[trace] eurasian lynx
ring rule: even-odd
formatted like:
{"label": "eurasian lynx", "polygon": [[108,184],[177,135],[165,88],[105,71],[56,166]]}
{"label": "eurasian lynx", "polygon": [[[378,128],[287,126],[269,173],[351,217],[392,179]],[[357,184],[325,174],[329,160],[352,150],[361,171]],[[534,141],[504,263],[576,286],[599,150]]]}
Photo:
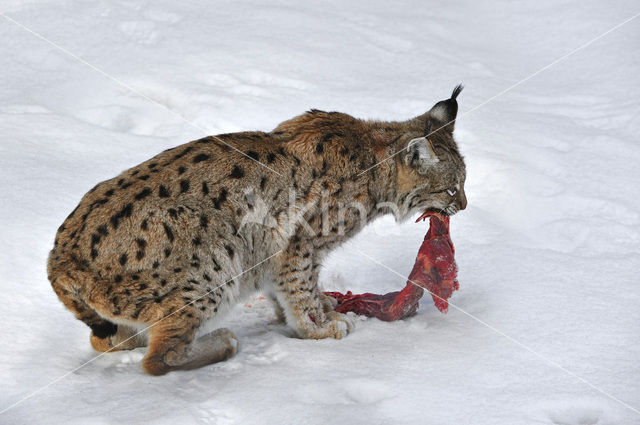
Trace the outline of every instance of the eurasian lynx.
{"label": "eurasian lynx", "polygon": [[204,322],[255,291],[262,290],[272,299],[277,311],[302,338],[341,338],[354,328],[346,317],[333,311],[335,301],[321,293],[317,284],[320,263],[327,252],[359,231],[363,225],[382,214],[393,213],[399,221],[418,211],[437,209],[452,215],[467,206],[464,192],[465,166],[452,135],[460,85],[449,99],[437,103],[429,112],[404,122],[366,122],[341,113],[314,110],[286,121],[270,132],[245,132],[203,138],[164,152],[92,188],[59,228],[48,262],[48,273],[52,286],[64,304],[92,329],[91,344],[100,351],[129,349],[149,345],[142,367],[149,373],[159,375],[175,369],[191,369],[229,358],[237,351],[237,339],[228,329],[221,329],[196,339],[196,332]]}

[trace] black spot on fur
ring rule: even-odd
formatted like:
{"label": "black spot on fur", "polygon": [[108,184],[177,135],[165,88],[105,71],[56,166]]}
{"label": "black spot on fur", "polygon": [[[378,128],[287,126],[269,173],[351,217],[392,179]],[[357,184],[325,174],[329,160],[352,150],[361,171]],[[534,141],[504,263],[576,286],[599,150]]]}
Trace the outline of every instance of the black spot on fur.
{"label": "black spot on fur", "polygon": [[193,150],[193,146],[189,146],[180,153],[174,156],[174,160],[182,158],[184,156]]}
{"label": "black spot on fur", "polygon": [[148,220],[146,219],[142,221],[141,225],[141,229],[144,230],[148,230]]}
{"label": "black spot on fur", "polygon": [[204,214],[200,216],[200,225],[203,229],[207,229],[208,225],[208,217]]}
{"label": "black spot on fur", "polygon": [[119,261],[122,266],[123,264],[123,266],[127,263],[128,257],[129,256],[125,253],[123,253],[120,257]]}
{"label": "black spot on fur", "polygon": [[221,267],[217,261],[215,257],[212,256],[212,260],[214,264],[214,271],[220,271],[221,269]]}
{"label": "black spot on fur", "polygon": [[111,189],[106,192],[105,191],[105,196],[109,197],[112,196],[115,191],[114,189]]}
{"label": "black spot on fur", "polygon": [[159,190],[159,197],[163,198],[167,198],[170,197],[170,194],[168,190],[164,185],[160,185]]}
{"label": "black spot on fur", "polygon": [[274,162],[276,157],[275,156],[273,153],[268,153],[267,156],[267,162],[270,164]]}
{"label": "black spot on fur", "polygon": [[136,242],[139,248],[136,254],[136,256],[137,260],[141,260],[145,256],[145,252],[144,252],[146,245],[146,240],[137,237]]}
{"label": "black spot on fur", "polygon": [[202,244],[202,241],[200,237],[198,236],[192,240],[192,242],[194,246],[198,246]]}
{"label": "black spot on fur", "polygon": [[172,208],[171,208],[167,210],[169,211],[168,212],[171,217],[175,219],[178,215],[178,211],[176,209]]}
{"label": "black spot on fur", "polygon": [[172,250],[169,248],[165,248],[164,253],[165,257],[169,257],[171,254]]}
{"label": "black spot on fur", "polygon": [[122,282],[122,278],[123,279],[121,275],[117,275],[114,277],[114,281],[117,283],[118,283]]}
{"label": "black spot on fur", "polygon": [[280,155],[285,156],[286,156],[286,153],[283,147],[279,147],[277,151]]}
{"label": "black spot on fur", "polygon": [[98,338],[103,339],[111,336],[117,334],[118,327],[116,324],[106,321],[99,324],[94,324],[90,325],[94,336]]}
{"label": "black spot on fur", "polygon": [[315,148],[317,154],[322,154],[324,150],[323,143],[321,140],[316,146],[316,150]]}
{"label": "black spot on fur", "polygon": [[219,210],[221,209],[221,203],[227,200],[227,190],[224,188],[222,188],[218,197],[211,200],[214,202],[214,207]]}
{"label": "black spot on fur", "polygon": [[151,177],[148,175],[144,175],[137,178],[140,180],[141,180],[145,181],[149,179]]}
{"label": "black spot on fur", "polygon": [[260,182],[260,189],[263,190],[264,190],[266,184],[267,178],[265,177],[263,177]]}
{"label": "black spot on fur", "polygon": [[210,159],[210,156],[206,154],[202,153],[197,155],[193,158],[193,163],[196,163],[204,161]]}
{"label": "black spot on fur", "polygon": [[184,173],[185,171],[186,173],[186,167],[182,166],[181,165],[178,169],[178,174],[180,175]]}
{"label": "black spot on fur", "polygon": [[208,186],[206,182],[202,182],[202,189],[201,187],[202,192],[204,195],[208,195],[209,194],[209,190]]}
{"label": "black spot on fur", "polygon": [[247,156],[253,159],[254,160],[258,161],[259,159],[259,154],[256,152],[251,150],[246,152]]}
{"label": "black spot on fur", "polygon": [[244,177],[244,173],[242,169],[242,168],[237,165],[235,165],[230,175],[231,178],[234,178],[239,179]]}
{"label": "black spot on fur", "polygon": [[233,258],[234,254],[234,252],[233,248],[227,245],[225,245],[225,249],[227,252],[230,258]]}
{"label": "black spot on fur", "polygon": [[149,195],[151,194],[151,189],[147,187],[135,195],[135,200],[139,200],[143,199]]}
{"label": "black spot on fur", "polygon": [[163,226],[166,234],[170,242],[173,242],[174,240],[174,235],[172,229],[165,223],[163,223]]}
{"label": "black spot on fur", "polygon": [[188,191],[190,186],[189,181],[187,180],[181,180],[180,183],[180,193],[184,193]]}
{"label": "black spot on fur", "polygon": [[120,221],[124,218],[129,217],[132,215],[133,207],[134,206],[130,203],[124,206],[120,211],[112,216],[110,220],[112,225],[116,230],[119,225]]}
{"label": "black spot on fur", "polygon": [[98,255],[98,253],[97,249],[93,248],[91,250],[91,259],[94,260],[95,260]]}

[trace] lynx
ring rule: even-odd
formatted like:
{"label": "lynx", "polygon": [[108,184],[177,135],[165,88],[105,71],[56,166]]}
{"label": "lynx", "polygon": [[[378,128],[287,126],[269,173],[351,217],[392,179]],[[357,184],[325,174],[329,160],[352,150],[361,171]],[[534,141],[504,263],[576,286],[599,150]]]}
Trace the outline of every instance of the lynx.
{"label": "lynx", "polygon": [[277,313],[301,338],[342,338],[354,329],[349,318],[333,310],[336,302],[318,289],[318,275],[323,258],[332,249],[357,233],[369,221],[391,212],[399,221],[430,208],[452,215],[467,206],[464,188],[466,168],[452,135],[458,107],[456,99],[462,88],[457,86],[450,98],[439,102],[425,114],[403,122],[364,121],[342,113],[313,110],[282,123],[270,132],[245,132],[206,137],[165,151],[90,190],[59,228],[48,262],[48,276],[55,292],[68,309],[91,328],[90,344],[100,352],[148,346],[142,365],[146,372],[158,376],[173,370],[193,369],[230,358],[237,350],[237,337],[225,328],[197,337],[200,326],[258,290],[272,300]]}

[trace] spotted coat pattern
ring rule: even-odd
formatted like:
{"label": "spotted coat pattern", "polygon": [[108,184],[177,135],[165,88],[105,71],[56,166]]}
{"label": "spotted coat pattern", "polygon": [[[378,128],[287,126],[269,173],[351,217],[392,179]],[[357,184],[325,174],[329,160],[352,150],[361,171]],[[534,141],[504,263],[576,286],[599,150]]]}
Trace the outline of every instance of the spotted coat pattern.
{"label": "spotted coat pattern", "polygon": [[[353,328],[348,318],[333,311],[334,300],[321,294],[317,286],[319,269],[323,257],[334,247],[357,233],[366,222],[393,210],[398,216],[446,203],[465,208],[464,191],[454,199],[442,191],[464,182],[464,164],[451,135],[453,127],[429,137],[430,143],[448,169],[423,175],[402,154],[384,159],[408,147],[409,140],[423,135],[425,122],[436,115],[431,111],[406,122],[375,122],[356,119],[346,114],[314,110],[278,125],[272,132],[247,132],[207,137],[170,149],[92,188],[59,228],[48,262],[48,274],[53,288],[64,304],[92,329],[91,344],[98,350],[129,349],[147,344],[149,348],[142,367],[151,374],[162,374],[171,370],[195,368],[233,356],[238,340],[225,328],[196,339],[195,334],[202,324],[257,290],[263,290],[273,302],[279,315],[303,338],[342,338]],[[257,215],[265,220],[246,220]],[[138,334],[138,330],[150,326],[149,330]],[[361,172],[380,162],[378,166],[366,172]]]}

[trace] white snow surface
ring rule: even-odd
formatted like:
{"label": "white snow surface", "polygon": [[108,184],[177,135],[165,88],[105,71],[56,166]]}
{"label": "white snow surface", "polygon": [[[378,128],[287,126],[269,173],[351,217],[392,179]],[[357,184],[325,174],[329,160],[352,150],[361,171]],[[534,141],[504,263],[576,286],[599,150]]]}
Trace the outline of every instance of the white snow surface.
{"label": "white snow surface", "polygon": [[[2,237],[0,252],[0,423],[133,424],[556,424],[571,425],[640,424],[640,117],[640,18],[629,22],[508,91],[501,92],[640,12],[637,1],[551,0],[516,2],[329,1],[257,0],[203,2],[104,0],[27,1],[3,0],[0,11],[60,47],[67,53],[0,16],[0,230]],[[222,323],[239,335],[239,353],[228,361],[197,370],[152,378],[139,368],[145,349],[96,356],[89,344],[89,329],[60,304],[46,277],[46,261],[56,230],[88,188],[168,148],[206,135],[243,130],[270,130],[282,121],[311,108],[343,111],[362,118],[403,120],[424,112],[463,81],[456,135],[467,162],[468,209],[451,218],[461,287],[451,300],[457,307],[442,315],[425,296],[416,317],[392,323],[358,317],[355,332],[342,340],[302,340],[277,321],[269,304],[257,296],[236,307]],[[324,289],[382,293],[403,287],[406,280],[375,261],[407,276],[427,227],[423,224],[397,224],[388,216],[372,224],[330,256],[320,277]]]}

